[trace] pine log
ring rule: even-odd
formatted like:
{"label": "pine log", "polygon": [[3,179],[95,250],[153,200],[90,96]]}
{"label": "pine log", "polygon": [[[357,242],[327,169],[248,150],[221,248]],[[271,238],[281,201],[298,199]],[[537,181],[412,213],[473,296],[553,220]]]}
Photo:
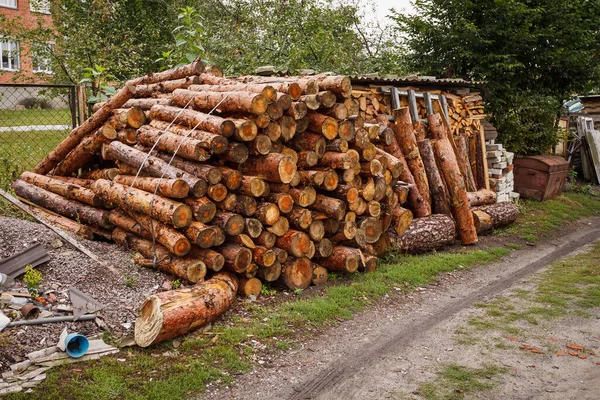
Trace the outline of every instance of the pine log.
{"label": "pine log", "polygon": [[456,239],[456,228],[454,222],[450,216],[439,214],[435,214],[430,216],[416,219],[414,219],[409,228],[403,235],[398,236],[390,232],[392,241],[400,250],[410,253],[421,253],[429,251],[453,244]]}
{"label": "pine log", "polygon": [[298,229],[303,230],[308,229],[313,221],[312,215],[311,211],[301,207],[294,207],[291,213],[287,217],[290,223],[290,225]]}
{"label": "pine log", "polygon": [[308,112],[309,124],[309,129],[314,132],[318,132],[322,134],[327,139],[331,140],[335,139],[338,135],[339,131],[339,126],[338,122],[334,119],[326,115],[314,112]]}
{"label": "pine log", "polygon": [[483,189],[475,192],[467,192],[467,196],[469,201],[470,206],[473,207],[488,205],[495,204],[497,201],[497,193],[491,190]]}
{"label": "pine log", "polygon": [[257,272],[257,276],[261,279],[266,282],[273,282],[279,279],[280,275],[281,277],[282,266],[281,262],[277,261],[273,265],[269,267],[259,268]]}
{"label": "pine log", "polygon": [[146,347],[188,333],[217,319],[223,312],[227,310],[234,299],[237,291],[238,285],[237,279],[233,275],[220,272],[216,274],[209,280],[194,286],[187,288],[158,293],[146,299],[141,305],[135,327],[135,341],[141,347]]}
{"label": "pine log", "polygon": [[180,179],[164,179],[149,177],[138,177],[136,180],[135,176],[127,175],[118,175],[112,180],[126,186],[130,186],[134,183],[134,187],[151,193],[155,192],[162,196],[177,199],[183,199],[187,197],[189,192],[189,185],[184,181]]}
{"label": "pine log", "polygon": [[117,141],[113,141],[108,145],[104,145],[102,149],[102,158],[110,160],[118,160],[139,169],[140,168],[149,175],[160,178],[182,179],[189,185],[192,195],[196,197],[203,197],[206,193],[207,186],[206,181],[197,178],[197,177],[167,163],[158,157],[150,156],[143,152],[125,145]]}
{"label": "pine log", "polygon": [[262,288],[262,283],[259,279],[252,277],[253,278],[241,277],[239,279],[239,284],[238,295],[247,298],[252,296],[255,298],[259,296],[261,292]]}
{"label": "pine log", "polygon": [[[189,253],[191,246],[190,241],[181,233],[172,227],[155,220],[146,215],[138,213],[131,213],[131,217],[139,224],[143,231],[147,232],[146,234],[139,235],[148,239],[148,232],[150,234],[150,239],[154,238],[159,243],[166,247],[171,253],[179,257],[181,257]],[[117,218],[113,218],[115,213],[111,212],[110,220],[114,225],[119,226],[115,220],[124,216],[119,213],[116,214]]]}
{"label": "pine log", "polygon": [[68,176],[76,173],[78,169],[85,166],[92,161],[101,148],[104,143],[108,143],[117,138],[117,133],[115,129],[106,125],[101,127],[92,134],[84,138],[56,167],[53,172],[54,175],[63,175]]}
{"label": "pine log", "polygon": [[518,214],[518,209],[512,202],[502,202],[484,206],[473,209],[474,218],[476,216],[476,221],[479,223],[481,231],[484,232],[490,229],[496,229],[511,224],[516,221]]}
{"label": "pine log", "polygon": [[252,238],[257,238],[262,232],[264,228],[262,224],[259,219],[253,218],[245,218],[245,228],[244,232]]}
{"label": "pine log", "polygon": [[435,155],[439,163],[441,171],[445,179],[451,201],[452,212],[457,223],[459,237],[463,244],[475,244],[478,240],[474,223],[465,186],[464,179],[461,174],[457,163],[455,154],[448,137],[447,129],[443,124],[440,114],[435,114],[428,117],[430,133],[436,140],[433,145]]}
{"label": "pine log", "polygon": [[80,174],[79,178],[93,180],[102,179],[113,180],[119,173],[119,169],[115,168],[108,168],[106,169],[98,169],[85,171]]}
{"label": "pine log", "polygon": [[231,236],[235,236],[240,234],[244,231],[245,225],[245,220],[241,215],[230,212],[222,211],[217,211],[211,223],[224,229],[227,234]]}
{"label": "pine log", "polygon": [[395,122],[392,126],[396,139],[405,158],[407,164],[413,176],[415,185],[429,210],[431,209],[431,198],[429,190],[429,185],[425,169],[419,150],[414,132],[409,110],[408,108],[403,108],[399,110],[394,110]]}
{"label": "pine log", "polygon": [[46,174],[55,168],[59,162],[63,160],[84,138],[99,128],[110,116],[115,109],[120,107],[135,94],[135,86],[129,83],[121,89],[113,97],[88,119],[71,131],[69,135],[34,168],[34,172],[42,175]]}
{"label": "pine log", "polygon": [[278,237],[276,241],[276,245],[287,252],[291,255],[295,257],[302,257],[308,252],[310,239],[304,232],[289,229],[284,235]]}
{"label": "pine log", "polygon": [[408,229],[413,220],[413,213],[409,210],[398,205],[392,209],[391,214],[391,221],[393,225],[394,230],[397,235],[401,235],[405,233]]}
{"label": "pine log", "polygon": [[85,239],[92,240],[94,236],[94,233],[90,227],[79,223],[63,216],[44,209],[45,208],[37,207],[30,207],[31,212],[37,217],[42,219],[53,225],[54,225],[67,232],[71,233],[77,237]]}
{"label": "pine log", "polygon": [[268,248],[272,248],[275,244],[277,236],[274,234],[268,231],[264,230],[258,238],[255,238],[255,243],[258,245],[264,246]]}
{"label": "pine log", "polygon": [[[284,140],[288,141],[292,139],[299,130],[297,121],[291,117],[288,116],[284,116],[277,120],[281,128],[281,136]],[[298,121],[302,121],[302,119],[298,120]]]}
{"label": "pine log", "polygon": [[460,171],[464,178],[466,187],[468,192],[473,192],[477,190],[476,186],[472,172],[470,163],[468,155],[468,151],[465,138],[463,135],[453,136],[455,146],[455,150],[456,156]]}
{"label": "pine log", "polygon": [[262,134],[266,135],[271,141],[271,146],[270,151],[272,150],[274,146],[273,142],[277,142],[280,138],[282,135],[282,128],[280,123],[273,121],[268,120],[270,121],[266,126],[266,127],[262,129]]}
{"label": "pine log", "polygon": [[227,188],[222,184],[218,183],[214,185],[210,185],[207,190],[207,197],[209,197],[212,201],[217,202],[223,201],[226,197],[228,193]]}
{"label": "pine log", "polygon": [[160,130],[162,132],[168,132],[182,136],[185,136],[195,140],[203,148],[207,150],[212,154],[220,154],[226,151],[228,144],[228,140],[223,136],[210,132],[198,130],[192,130],[189,128],[176,124],[172,124],[158,120],[154,120],[149,123],[150,127]]}
{"label": "pine log", "polygon": [[153,94],[158,93],[170,93],[179,88],[187,88],[191,85],[196,84],[200,81],[197,76],[189,76],[171,80],[149,84],[140,85],[136,87],[136,91],[135,98],[145,98],[152,97]]}
{"label": "pine log", "polygon": [[344,98],[350,98],[352,91],[352,87],[350,78],[346,76],[325,76],[321,75],[316,78],[318,82],[320,90],[325,90],[333,92],[338,95]]}
{"label": "pine log", "polygon": [[292,158],[289,157],[282,154],[273,153],[266,156],[258,156],[248,160],[240,166],[245,174],[249,174],[262,177],[264,179],[270,182],[279,182],[288,183],[292,181],[296,172],[296,166]]}
{"label": "pine log", "polygon": [[246,92],[196,92],[184,89],[176,89],[173,93],[171,101],[175,105],[183,107],[191,103],[192,107],[197,110],[209,112],[217,108],[221,112],[245,112],[258,115],[266,112],[268,107],[268,100],[261,94]]}
{"label": "pine log", "polygon": [[193,246],[188,255],[191,258],[202,260],[205,264],[207,268],[214,272],[218,272],[223,268],[225,261],[224,257],[219,253],[213,250],[209,249],[203,249]]}
{"label": "pine log", "polygon": [[283,193],[271,192],[264,198],[268,201],[276,204],[279,209],[281,213],[287,214],[291,212],[293,208],[294,204],[294,200],[293,200],[292,196],[287,193]]}
{"label": "pine log", "polygon": [[276,252],[272,249],[262,246],[256,246],[253,250],[252,248],[254,262],[263,267],[267,268],[273,265],[278,261]]}
{"label": "pine log", "polygon": [[106,202],[98,196],[91,190],[74,183],[67,182],[62,180],[25,171],[21,174],[20,179],[26,182],[61,196],[67,199],[78,201],[94,207],[107,208],[113,208],[111,204]]}
{"label": "pine log", "polygon": [[196,198],[192,198],[188,197],[183,200],[191,209],[195,220],[203,223],[207,223],[211,221],[214,217],[217,211],[215,204],[206,197]]}
{"label": "pine log", "polygon": [[348,272],[349,273],[355,272],[358,268],[360,260],[359,250],[354,248],[339,246],[335,246],[333,249],[333,253],[329,257],[317,260],[320,265],[326,268],[330,271]]}
{"label": "pine log", "polygon": [[309,150],[315,152],[320,159],[325,152],[327,144],[326,138],[321,135],[309,132],[301,135],[297,135],[292,139],[291,144],[295,149],[300,150]]}
{"label": "pine log", "polygon": [[142,77],[138,77],[127,82],[135,86],[140,85],[145,85],[185,78],[204,73],[205,67],[201,60],[199,58],[189,64],[179,66],[163,71],[156,73],[150,73]]}
{"label": "pine log", "polygon": [[211,115],[188,109],[183,109],[176,107],[160,105],[156,105],[151,108],[149,116],[153,119],[159,120],[174,124],[180,124],[191,129],[194,128],[202,131],[206,131],[221,135],[227,138],[234,135],[236,128],[234,122],[215,115]]}
{"label": "pine log", "polygon": [[322,285],[326,283],[328,279],[328,273],[326,268],[316,265],[313,264],[313,271],[312,284],[316,286]]}
{"label": "pine log", "polygon": [[[295,120],[298,120],[306,116],[309,108],[307,103],[302,101],[300,102],[292,102],[288,108],[285,114],[291,117]],[[311,107],[312,110],[316,109]]]}
{"label": "pine log", "polygon": [[109,213],[73,200],[69,200],[59,195],[46,190],[21,180],[17,180],[12,183],[13,189],[18,196],[51,211],[74,220],[103,229],[110,229],[112,225],[109,220]]}
{"label": "pine log", "polygon": [[223,246],[214,249],[225,257],[225,263],[224,268],[229,271],[239,273],[243,273],[249,267],[252,262],[252,251],[249,249],[236,244],[227,243]]}
{"label": "pine log", "polygon": [[307,289],[312,281],[312,264],[310,259],[304,257],[298,258],[290,257],[286,262],[282,264],[281,275],[279,278],[279,282],[283,285],[292,290],[301,289]]}
{"label": "pine log", "polygon": [[259,93],[263,95],[268,102],[272,102],[276,100],[277,92],[274,87],[267,84],[257,84],[253,83],[245,84],[240,83],[236,84],[200,84],[192,85],[187,89],[191,91],[202,92],[210,91],[215,92],[244,92]]}
{"label": "pine log", "polygon": [[280,216],[280,212],[279,208],[275,204],[267,202],[257,203],[257,209],[255,214],[255,218],[257,218],[262,224],[270,226],[276,223]]}
{"label": "pine log", "polygon": [[213,227],[209,226],[197,221],[192,221],[184,230],[185,236],[191,240],[195,245],[203,249],[207,249],[215,245],[215,232]]}
{"label": "pine log", "polygon": [[189,206],[172,200],[137,189],[109,181],[100,179],[94,182],[92,186],[92,190],[106,200],[128,211],[139,212],[150,216],[164,223],[173,225],[177,228],[182,228],[188,226],[192,220],[192,212]]}
{"label": "pine log", "polygon": [[317,248],[317,252],[318,256],[323,257],[328,257],[332,254],[333,250],[333,245],[331,241],[327,238],[323,238],[322,240],[318,242],[316,246]]}
{"label": "pine log", "polygon": [[451,215],[450,200],[446,186],[438,168],[431,143],[429,139],[425,139],[418,142],[419,149],[428,179],[432,202],[432,209],[435,214],[442,214]]}

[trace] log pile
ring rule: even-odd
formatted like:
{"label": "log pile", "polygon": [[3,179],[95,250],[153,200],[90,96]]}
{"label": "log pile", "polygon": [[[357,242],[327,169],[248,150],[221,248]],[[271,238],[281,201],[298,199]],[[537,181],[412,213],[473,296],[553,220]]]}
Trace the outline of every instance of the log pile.
{"label": "log pile", "polygon": [[348,77],[325,75],[274,78],[254,76],[226,77],[206,72],[200,62],[131,80],[110,101],[97,105],[91,118],[75,130],[31,172],[26,172],[13,185],[16,194],[49,215],[62,219],[62,229],[103,236],[135,252],[134,261],[140,265],[165,272],[196,286],[155,295],[142,304],[135,338],[143,347],[179,335],[212,320],[227,307],[236,293],[245,296],[259,296],[263,282],[274,282],[293,290],[327,282],[327,272],[374,271],[379,256],[392,244],[407,252],[425,251],[452,243],[458,237],[464,245],[477,243],[477,233],[503,224],[516,215],[510,210],[471,209],[496,203],[496,194],[486,188],[487,180],[482,178],[478,164],[484,164],[485,144],[454,133],[439,112],[428,116],[428,125],[412,121],[406,107],[390,111],[387,103],[371,93],[353,90]]}

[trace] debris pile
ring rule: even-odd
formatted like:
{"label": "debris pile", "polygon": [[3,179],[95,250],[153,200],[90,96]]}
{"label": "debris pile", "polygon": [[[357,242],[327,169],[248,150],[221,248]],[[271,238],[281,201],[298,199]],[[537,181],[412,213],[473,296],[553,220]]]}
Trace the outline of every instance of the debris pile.
{"label": "debris pile", "polygon": [[[142,347],[177,336],[213,320],[228,307],[235,295],[258,296],[264,282],[275,282],[294,290],[327,281],[327,271],[374,271],[378,256],[394,243],[406,251],[420,251],[454,242],[457,233],[463,244],[477,244],[477,233],[489,228],[471,206],[486,206],[483,212],[492,217],[491,228],[511,221],[513,213],[495,213],[496,193],[489,190],[483,171],[485,147],[478,132],[471,141],[461,134],[453,136],[444,102],[436,102],[439,110],[426,106],[427,124],[402,106],[392,90],[389,106],[378,101],[379,94],[353,88],[348,77],[331,75],[291,77],[224,77],[205,72],[203,64],[199,62],[131,80],[111,100],[95,107],[95,113],[64,140],[31,172],[25,172],[13,185],[16,194],[35,208],[37,214],[66,230],[87,238],[99,235],[135,251],[134,260],[141,266],[159,269],[195,286],[159,293],[143,302],[136,326],[136,340]],[[476,113],[477,108],[466,106],[464,112]]]}

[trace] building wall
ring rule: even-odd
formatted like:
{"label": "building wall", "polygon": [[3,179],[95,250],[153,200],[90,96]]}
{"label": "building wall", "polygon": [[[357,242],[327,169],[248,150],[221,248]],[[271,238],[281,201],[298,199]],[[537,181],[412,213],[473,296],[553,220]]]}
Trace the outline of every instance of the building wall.
{"label": "building wall", "polygon": [[[18,73],[8,71],[0,70],[0,83],[22,83],[26,82],[31,83],[42,83],[46,82],[49,76],[45,74],[37,73],[32,73],[32,61],[28,54],[29,49],[25,43],[19,43],[20,53],[20,69]],[[38,19],[41,18],[47,26],[51,26],[52,22],[52,15],[30,11],[30,0],[17,0],[17,9],[0,6],[0,14],[5,16],[10,19],[21,18],[25,27],[31,29],[36,28]]]}

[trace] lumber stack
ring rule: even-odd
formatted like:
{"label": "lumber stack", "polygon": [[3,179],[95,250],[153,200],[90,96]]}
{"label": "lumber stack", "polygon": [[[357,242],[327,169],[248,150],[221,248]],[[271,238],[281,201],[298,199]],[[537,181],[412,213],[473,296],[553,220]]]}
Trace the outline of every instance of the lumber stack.
{"label": "lumber stack", "polygon": [[[372,271],[377,263],[373,246],[389,228],[400,236],[409,228],[414,213],[401,205],[406,200],[409,185],[400,180],[406,174],[403,153],[392,154],[385,149],[394,132],[387,124],[365,123],[354,106],[350,81],[346,76],[319,75],[312,77],[268,78],[253,76],[229,78],[207,73],[198,62],[187,66],[132,80],[110,101],[97,105],[86,130],[77,129],[31,172],[26,172],[12,185],[18,196],[62,219],[61,226],[80,232],[82,226],[136,252],[133,259],[141,266],[157,269],[194,284],[225,270],[236,277],[240,295],[259,295],[263,282],[276,282],[292,290],[327,281],[327,271]],[[407,166],[416,161],[407,156]]]}

